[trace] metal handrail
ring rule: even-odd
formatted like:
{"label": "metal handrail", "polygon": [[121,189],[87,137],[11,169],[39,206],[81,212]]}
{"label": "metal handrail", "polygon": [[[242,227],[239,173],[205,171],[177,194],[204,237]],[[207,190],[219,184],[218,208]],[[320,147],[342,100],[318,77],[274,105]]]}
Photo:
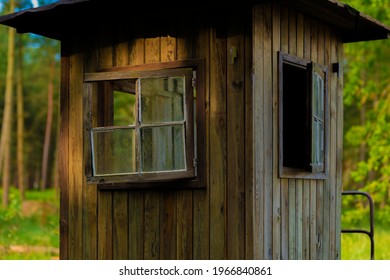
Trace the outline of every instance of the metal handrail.
{"label": "metal handrail", "polygon": [[358,191],[344,191],[343,190],[342,195],[360,195],[364,196],[368,199],[370,207],[370,229],[369,231],[360,229],[342,229],[341,232],[344,233],[362,233],[368,235],[370,239],[370,249],[371,247],[370,254],[371,260],[374,260],[374,205],[372,197],[367,193],[366,192]]}

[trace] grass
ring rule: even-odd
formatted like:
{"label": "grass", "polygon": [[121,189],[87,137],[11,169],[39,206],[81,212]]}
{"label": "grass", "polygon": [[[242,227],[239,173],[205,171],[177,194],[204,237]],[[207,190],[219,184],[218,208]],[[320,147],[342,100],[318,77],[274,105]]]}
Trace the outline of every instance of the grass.
{"label": "grass", "polygon": [[[367,234],[359,233],[341,233],[341,260],[370,260],[371,248],[370,238]],[[388,224],[378,218],[379,210],[374,210],[375,215],[374,216],[374,260],[390,260],[390,228]],[[342,214],[342,218],[341,220],[343,229],[360,229],[368,231],[370,230],[369,213],[368,208],[361,209],[353,207],[349,207],[345,205]]]}
{"label": "grass", "polygon": [[10,193],[10,205],[5,209],[0,205],[0,259],[17,260],[40,260],[54,259],[58,258],[59,238],[59,200],[55,191],[51,189],[43,191],[31,190],[26,192],[26,199],[22,202],[16,189],[11,188]]}
{"label": "grass", "polygon": [[[26,192],[26,197],[25,202],[21,202],[17,189],[11,189],[10,194],[10,206],[5,210],[0,206],[0,259],[17,260],[45,260],[58,258],[59,238],[59,198],[55,191],[51,189],[45,191],[31,190]],[[364,234],[352,233],[343,233],[341,236],[341,260],[370,260],[370,241],[368,236]],[[379,221],[375,221],[374,230],[375,254],[375,260],[390,260],[390,228]],[[359,228],[368,230],[368,224],[367,215],[361,214],[343,210],[342,224],[342,228]]]}
{"label": "grass", "polygon": [[[341,260],[370,260],[370,239],[367,234],[353,233],[343,233],[341,237]],[[375,260],[390,260],[390,229],[378,228],[380,229],[374,229],[374,256]]]}

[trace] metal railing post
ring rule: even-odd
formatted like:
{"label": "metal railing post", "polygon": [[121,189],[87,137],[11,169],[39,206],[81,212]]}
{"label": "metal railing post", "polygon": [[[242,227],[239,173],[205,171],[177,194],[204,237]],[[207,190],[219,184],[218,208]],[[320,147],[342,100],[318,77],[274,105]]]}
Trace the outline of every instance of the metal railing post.
{"label": "metal railing post", "polygon": [[343,190],[342,195],[360,195],[364,196],[368,199],[370,207],[370,229],[369,231],[360,229],[342,229],[341,232],[344,233],[362,233],[368,235],[370,239],[371,255],[370,253],[371,260],[374,260],[374,204],[372,198],[368,193],[360,191],[344,191]]}

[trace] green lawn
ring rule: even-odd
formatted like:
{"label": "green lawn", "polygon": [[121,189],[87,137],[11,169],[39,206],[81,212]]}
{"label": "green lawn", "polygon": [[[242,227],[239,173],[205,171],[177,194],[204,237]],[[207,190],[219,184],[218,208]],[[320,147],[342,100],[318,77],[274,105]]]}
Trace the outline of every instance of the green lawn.
{"label": "green lawn", "polygon": [[10,206],[5,210],[0,204],[0,259],[19,260],[39,260],[58,259],[59,237],[59,200],[55,191],[51,189],[44,191],[28,191],[26,194],[26,200],[22,203],[19,197],[17,190],[11,188],[10,197]]}
{"label": "green lawn", "polygon": [[[368,235],[361,233],[342,233],[341,238],[341,260],[370,260],[370,239]],[[387,221],[388,219],[382,215],[379,209],[374,209],[374,260],[390,260],[390,227]],[[346,203],[343,207],[341,221],[342,225],[342,229],[360,229],[370,231],[369,210],[368,206],[364,208],[353,206],[348,206]]]}
{"label": "green lawn", "polygon": [[[346,260],[370,260],[370,239],[367,234],[353,233],[343,233],[341,237],[341,259]],[[374,225],[374,256],[375,260],[390,260],[390,229],[386,229],[381,227],[377,228],[376,229]]]}

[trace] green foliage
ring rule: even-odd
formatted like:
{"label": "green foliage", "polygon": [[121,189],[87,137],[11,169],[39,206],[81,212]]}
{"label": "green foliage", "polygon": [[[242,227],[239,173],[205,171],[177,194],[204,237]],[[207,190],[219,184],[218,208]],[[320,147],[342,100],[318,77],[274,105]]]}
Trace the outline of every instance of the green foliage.
{"label": "green foliage", "polygon": [[[45,191],[28,191],[26,194],[26,200],[22,203],[17,189],[11,187],[10,194],[10,205],[5,209],[0,206],[0,259],[49,259],[58,257],[59,237],[59,200],[54,190],[50,189]],[[15,246],[19,250],[14,250]]]}
{"label": "green foliage", "polygon": [[120,125],[127,126],[133,124],[134,124],[135,120],[134,116],[135,104],[136,100],[135,95],[127,93],[119,92],[115,91],[114,94],[114,124],[118,126],[122,126]]}
{"label": "green foliage", "polygon": [[[390,222],[390,110],[390,40],[379,40],[375,41],[345,44],[345,80],[344,85],[345,119],[344,129],[345,133],[344,158],[345,162],[352,162],[356,164],[346,166],[344,171],[351,175],[351,180],[344,179],[344,189],[358,189],[368,192],[372,197],[375,204],[376,216],[382,219],[381,223]],[[364,13],[369,15],[388,25],[390,24],[390,7],[388,0],[348,0],[344,2]],[[359,211],[367,211],[367,205],[363,203],[356,206]]]}
{"label": "green foliage", "polygon": [[[50,76],[49,72],[50,66],[54,61],[55,66],[53,83],[54,93],[54,103],[51,141],[49,155],[49,166],[54,166],[58,130],[60,67],[59,58],[60,42],[35,35],[29,34],[16,34],[16,47],[15,51],[16,63],[18,65],[20,61],[19,56],[19,50],[22,49],[23,55],[22,59],[23,71],[24,120],[24,146],[26,179],[28,177],[28,188],[37,187],[40,181],[39,174],[40,176],[43,148],[47,110],[47,99]],[[7,44],[8,28],[0,24],[0,129],[3,116],[6,68],[7,62]],[[13,121],[12,158],[16,159],[16,106],[14,109]],[[19,9],[31,8],[31,1],[26,1],[19,2]],[[12,160],[12,170],[16,170],[16,160]],[[40,1],[40,4],[49,3],[54,1]],[[16,176],[15,172],[12,172],[12,177]],[[53,182],[49,176],[48,182]],[[48,176],[52,175],[51,169]],[[14,86],[14,91],[16,96],[16,89]]]}
{"label": "green foliage", "polygon": [[[6,209],[2,209],[4,208],[0,207],[0,224],[4,224],[18,217],[20,212],[20,197],[18,193],[13,191],[11,191],[9,197],[10,201],[9,205]],[[0,194],[2,194],[1,188],[0,190]]]}

